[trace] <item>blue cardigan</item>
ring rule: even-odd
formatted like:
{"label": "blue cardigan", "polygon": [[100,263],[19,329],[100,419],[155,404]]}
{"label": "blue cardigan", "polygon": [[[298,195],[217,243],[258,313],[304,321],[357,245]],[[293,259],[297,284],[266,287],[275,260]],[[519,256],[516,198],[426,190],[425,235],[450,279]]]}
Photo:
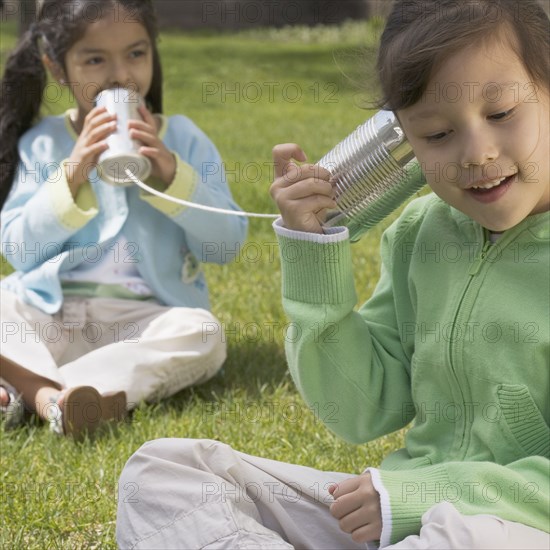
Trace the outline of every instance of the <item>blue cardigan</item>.
{"label": "blue cardigan", "polygon": [[[119,251],[118,261],[132,261],[159,301],[165,305],[209,308],[208,292],[203,273],[188,265],[204,262],[227,263],[237,255],[246,236],[247,223],[245,218],[201,211],[185,207],[147,193],[136,186],[124,187],[111,186],[100,179],[95,168],[90,166],[89,180],[81,187],[75,200],[70,193],[64,168],[77,138],[66,115],[46,117],[22,136],[19,143],[20,161],[12,189],[1,213],[2,252],[17,272],[2,280],[1,287],[17,294],[23,301],[51,314],[59,310],[63,297],[59,274],[110,250],[122,233],[130,245],[127,251]],[[176,154],[178,166],[175,179],[164,193],[187,200],[227,209],[238,210],[227,185],[220,155],[208,137],[188,118],[178,115],[169,118],[163,117],[159,135],[167,147]],[[155,186],[151,178],[146,183]]]}

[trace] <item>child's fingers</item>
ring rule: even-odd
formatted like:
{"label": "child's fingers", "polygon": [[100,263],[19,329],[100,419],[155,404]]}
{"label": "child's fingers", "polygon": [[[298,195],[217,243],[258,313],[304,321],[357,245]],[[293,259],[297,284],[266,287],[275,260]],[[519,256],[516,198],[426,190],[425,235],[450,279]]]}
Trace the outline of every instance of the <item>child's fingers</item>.
{"label": "child's fingers", "polygon": [[351,498],[350,499],[350,495],[346,495],[346,496],[338,498],[335,502],[330,505],[329,510],[332,516],[339,521],[343,518],[354,512],[360,508],[362,504],[355,499]]}
{"label": "child's fingers", "polygon": [[108,113],[106,107],[102,106],[94,106],[87,114],[85,117],[84,122],[86,122],[92,119],[96,116],[101,113]]}
{"label": "child's fingers", "polygon": [[349,478],[337,484],[335,489],[332,494],[335,499],[336,499],[344,495],[354,491],[358,488],[359,484],[359,476],[355,477]]}
{"label": "child's fingers", "polygon": [[367,525],[368,521],[364,509],[360,507],[339,519],[339,526],[342,531],[349,533],[359,534],[358,531],[363,527]]}
{"label": "child's fingers", "polygon": [[275,190],[275,198],[279,197],[283,200],[295,200],[307,197],[313,195],[321,195],[333,198],[334,194],[332,184],[325,180],[313,178],[299,181],[290,186],[281,188],[278,192]]}
{"label": "child's fingers", "polygon": [[155,158],[159,156],[160,152],[158,148],[152,147],[147,147],[143,146],[139,148],[139,154],[151,158]]}
{"label": "child's fingers", "polygon": [[84,145],[89,145],[99,140],[104,139],[112,133],[116,131],[116,118],[106,112],[96,113],[96,116],[86,120],[83,127],[83,128],[78,138],[77,142]]}
{"label": "child's fingers", "polygon": [[286,144],[280,144],[275,146],[272,151],[274,166],[274,172],[275,178],[279,178],[285,174],[292,159],[302,162],[306,162],[307,158],[304,152],[297,144],[288,143]]}
{"label": "child's fingers", "polygon": [[105,107],[94,107],[86,116],[83,124],[83,128],[91,128],[99,125],[104,123],[108,121],[116,121],[116,114],[112,114],[107,111]]}
{"label": "child's fingers", "polygon": [[155,134],[156,132],[156,122],[154,117],[152,113],[148,110],[144,104],[140,104],[138,107],[138,111],[141,116],[142,116],[143,120],[153,128],[155,129]]}
{"label": "child's fingers", "polygon": [[156,138],[158,138],[156,127],[154,119],[151,121],[133,119],[128,122],[128,127],[130,131],[134,131],[134,130],[148,133]]}
{"label": "child's fingers", "polygon": [[278,184],[284,186],[289,186],[308,179],[318,179],[328,181],[330,180],[331,176],[330,172],[318,165],[307,164],[299,166],[292,162],[289,162],[286,166],[286,170],[283,175],[278,178],[277,179]]}
{"label": "child's fingers", "polygon": [[362,502],[357,492],[351,492],[351,493],[338,497],[330,506],[329,510],[332,516],[339,520],[351,514],[362,507]]}
{"label": "child's fingers", "polygon": [[374,509],[371,503],[365,502],[355,502],[354,506],[360,505],[357,508],[337,518],[331,509],[331,513],[338,521],[341,531],[352,534],[352,539],[356,542],[365,542],[379,539],[381,532],[381,518],[378,510]]}
{"label": "child's fingers", "polygon": [[323,209],[331,209],[336,207],[332,185],[328,182],[324,180],[312,179],[300,181],[290,186],[281,186],[273,184],[270,189],[271,195],[284,218],[290,217],[295,218],[311,212],[317,212]]}
{"label": "child's fingers", "polygon": [[151,133],[151,129],[152,128],[148,127],[144,129],[133,127],[131,127],[129,134],[131,138],[140,141],[143,145],[154,146],[152,145],[158,146],[162,143],[158,137],[155,133]]}
{"label": "child's fingers", "polygon": [[92,127],[88,129],[88,130],[83,136],[86,144],[90,145],[104,139],[116,130],[116,122],[112,121],[107,121]]}
{"label": "child's fingers", "polygon": [[108,145],[107,142],[102,140],[95,143],[87,147],[85,153],[87,157],[92,158],[96,158],[104,151],[108,149]]}
{"label": "child's fingers", "polygon": [[286,211],[285,218],[287,217],[298,218],[312,214],[319,214],[328,209],[331,209],[335,207],[335,201],[325,195],[312,195],[305,198],[289,202],[286,206]]}

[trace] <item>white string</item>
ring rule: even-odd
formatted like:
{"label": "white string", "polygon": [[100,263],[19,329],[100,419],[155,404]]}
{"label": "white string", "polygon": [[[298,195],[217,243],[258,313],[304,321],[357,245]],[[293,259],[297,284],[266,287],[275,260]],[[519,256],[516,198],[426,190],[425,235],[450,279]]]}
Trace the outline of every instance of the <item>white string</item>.
{"label": "white string", "polygon": [[278,214],[273,214],[251,213],[247,212],[223,209],[196,203],[191,202],[181,199],[169,196],[149,186],[140,180],[127,168],[125,171],[127,175],[136,185],[152,194],[173,202],[187,206],[191,208],[230,215],[249,217],[266,218],[275,219],[281,216]]}

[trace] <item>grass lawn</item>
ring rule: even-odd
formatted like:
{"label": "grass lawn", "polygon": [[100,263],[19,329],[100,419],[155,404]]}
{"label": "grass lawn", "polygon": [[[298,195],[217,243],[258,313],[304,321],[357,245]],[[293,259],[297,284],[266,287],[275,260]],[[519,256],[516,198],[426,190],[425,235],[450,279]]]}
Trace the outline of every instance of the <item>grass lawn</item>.
{"label": "grass lawn", "polygon": [[[329,470],[360,472],[368,465],[378,465],[383,456],[402,445],[402,431],[362,446],[347,445],[332,434],[320,420],[337,419],[337,410],[308,410],[295,389],[286,367],[283,347],[287,324],[280,301],[280,265],[274,236],[269,220],[251,220],[248,240],[236,262],[226,266],[206,265],[214,312],[226,327],[229,357],[221,373],[202,386],[185,390],[157,405],[141,405],[126,424],[93,440],[77,444],[50,434],[46,426],[35,421],[14,432],[0,431],[1,548],[115,548],[117,480],[127,458],[145,441],[161,437],[218,438],[245,452]],[[272,175],[270,161],[273,144],[292,141],[301,144],[313,162],[373,113],[360,108],[372,87],[373,29],[364,24],[349,24],[338,28],[243,32],[238,34],[163,34],[160,46],[165,75],[165,114],[183,113],[191,117],[211,137],[221,151],[232,192],[243,209],[258,212],[275,212],[268,190]],[[371,295],[379,273],[378,245],[381,233],[389,219],[353,246],[358,298],[363,301]],[[15,41],[15,29],[5,24],[0,29],[0,47],[2,60]],[[65,96],[46,105],[45,112],[60,113],[69,105]],[[2,274],[9,272],[9,266],[3,263]],[[55,87],[50,88],[51,97],[56,98]]]}

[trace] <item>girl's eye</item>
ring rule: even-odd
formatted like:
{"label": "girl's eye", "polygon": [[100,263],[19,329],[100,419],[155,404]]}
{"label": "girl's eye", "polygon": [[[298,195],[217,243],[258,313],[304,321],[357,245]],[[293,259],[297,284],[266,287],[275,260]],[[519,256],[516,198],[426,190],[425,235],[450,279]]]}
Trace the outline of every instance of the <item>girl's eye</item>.
{"label": "girl's eye", "polygon": [[441,141],[450,134],[448,133],[450,132],[439,132],[439,133],[427,136],[425,138],[429,143],[433,143]]}
{"label": "girl's eye", "polygon": [[130,53],[130,57],[133,58],[138,58],[144,56],[146,52],[143,50],[135,50]]}
{"label": "girl's eye", "polygon": [[515,108],[510,109],[510,110],[494,114],[489,116],[490,119],[495,121],[499,121],[508,120],[515,112],[516,108]]}
{"label": "girl's eye", "polygon": [[94,57],[89,59],[86,61],[86,64],[91,65],[95,65],[100,64],[103,60],[102,58],[98,57]]}

